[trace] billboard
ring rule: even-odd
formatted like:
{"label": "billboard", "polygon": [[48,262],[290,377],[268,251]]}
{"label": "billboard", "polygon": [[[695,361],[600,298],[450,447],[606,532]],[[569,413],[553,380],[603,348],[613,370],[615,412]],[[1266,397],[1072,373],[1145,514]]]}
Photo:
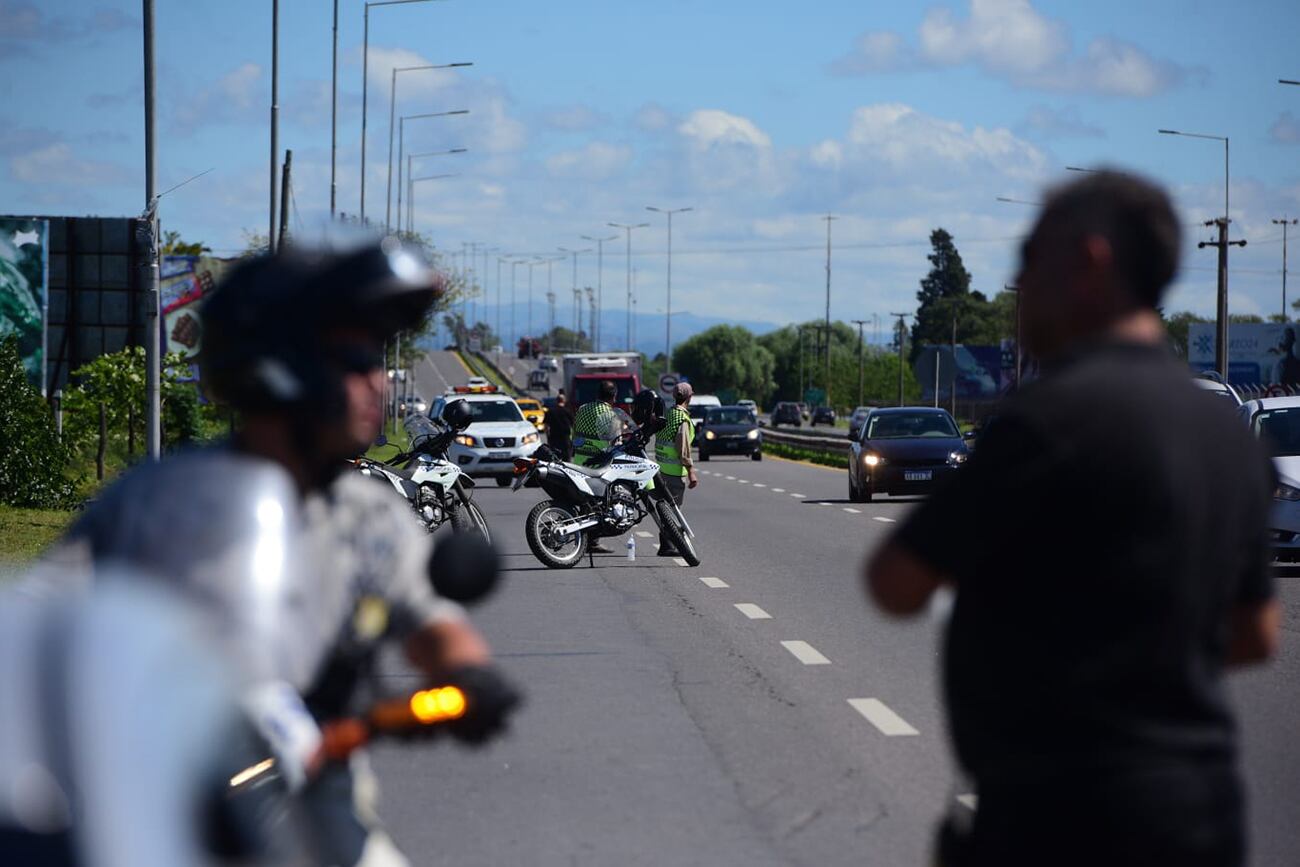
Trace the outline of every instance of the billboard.
{"label": "billboard", "polygon": [[46,395],[46,331],[48,307],[48,272],[49,227],[47,220],[10,218],[0,218],[0,339],[16,336],[18,349],[29,382]]}
{"label": "billboard", "polygon": [[160,285],[161,326],[166,352],[175,352],[188,359],[196,356],[201,345],[202,327],[198,311],[201,302],[215,287],[231,260],[188,255],[168,255],[162,257]]}
{"label": "billboard", "polygon": [[[1300,334],[1300,324],[1294,323],[1229,324],[1228,353],[1228,382],[1237,385],[1265,386],[1275,384],[1300,385],[1300,348],[1297,344],[1297,338]],[[1194,371],[1215,370],[1216,335],[1214,323],[1194,323],[1189,326],[1187,354],[1188,362]]]}
{"label": "billboard", "polygon": [[[961,400],[993,400],[1014,387],[1014,367],[1015,350],[1013,341],[1004,341],[1004,345],[957,345],[955,380],[957,398]],[[922,401],[933,400],[936,353],[937,347],[940,378],[939,390],[941,399],[949,399],[953,380],[952,348],[948,345],[940,344],[936,346],[925,346],[918,355],[914,371],[922,391]]]}

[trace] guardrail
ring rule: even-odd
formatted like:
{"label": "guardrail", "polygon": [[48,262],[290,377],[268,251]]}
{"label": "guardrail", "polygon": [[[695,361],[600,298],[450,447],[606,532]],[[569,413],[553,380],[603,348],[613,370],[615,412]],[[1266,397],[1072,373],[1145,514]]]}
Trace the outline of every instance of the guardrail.
{"label": "guardrail", "polygon": [[850,440],[846,437],[831,437],[809,434],[797,433],[782,429],[777,430],[769,426],[763,428],[762,436],[764,440],[794,447],[805,448],[840,455],[847,455],[850,450]]}

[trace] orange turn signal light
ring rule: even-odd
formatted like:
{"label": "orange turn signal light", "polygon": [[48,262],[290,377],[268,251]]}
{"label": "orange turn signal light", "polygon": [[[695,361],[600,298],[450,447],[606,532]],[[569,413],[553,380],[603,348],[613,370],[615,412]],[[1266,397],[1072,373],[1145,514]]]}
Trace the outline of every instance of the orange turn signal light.
{"label": "orange turn signal light", "polygon": [[458,687],[446,686],[417,692],[411,696],[409,706],[413,715],[420,723],[429,724],[463,717],[468,704],[465,695]]}

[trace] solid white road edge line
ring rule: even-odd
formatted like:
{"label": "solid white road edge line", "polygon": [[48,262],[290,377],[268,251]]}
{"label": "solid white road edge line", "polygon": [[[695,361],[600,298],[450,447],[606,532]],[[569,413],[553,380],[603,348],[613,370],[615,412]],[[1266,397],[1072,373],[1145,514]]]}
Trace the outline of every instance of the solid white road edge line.
{"label": "solid white road edge line", "polygon": [[830,665],[830,660],[805,641],[793,640],[781,641],[782,645],[804,665]]}
{"label": "solid white road edge line", "polygon": [[722,589],[729,588],[729,584],[721,579],[713,576],[700,576],[698,579],[708,587],[714,589]]}
{"label": "solid white road edge line", "polygon": [[756,604],[750,603],[737,603],[733,606],[749,619],[772,619],[770,614]]}
{"label": "solid white road edge line", "polygon": [[887,736],[914,736],[920,733],[881,701],[875,698],[850,698],[848,703],[883,734]]}

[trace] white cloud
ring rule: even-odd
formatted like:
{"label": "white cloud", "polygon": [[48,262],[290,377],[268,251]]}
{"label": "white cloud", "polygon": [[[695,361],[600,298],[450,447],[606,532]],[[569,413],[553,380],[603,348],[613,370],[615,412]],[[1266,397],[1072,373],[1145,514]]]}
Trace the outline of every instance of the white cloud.
{"label": "white cloud", "polygon": [[673,117],[669,111],[656,103],[647,103],[638,110],[634,118],[635,125],[640,129],[647,132],[657,132],[669,128],[673,122]]}
{"label": "white cloud", "polygon": [[556,130],[572,132],[590,130],[605,122],[604,116],[587,106],[575,105],[557,108],[543,112],[541,116],[541,122],[548,128]]}
{"label": "white cloud", "polygon": [[716,109],[703,109],[692,112],[678,128],[679,133],[691,141],[697,149],[707,149],[719,146],[739,145],[759,149],[771,148],[771,139],[751,121],[746,118]]}
{"label": "white cloud", "polygon": [[269,104],[269,87],[263,88],[263,68],[256,63],[245,62],[220,77],[211,85],[181,99],[168,100],[172,124],[183,133],[190,133],[210,125],[246,122],[258,119]]}
{"label": "white cloud", "polygon": [[633,155],[630,147],[598,141],[593,141],[579,149],[563,151],[552,155],[546,159],[546,167],[552,175],[567,177],[579,177],[592,180],[603,180],[624,171],[630,163]]}
{"label": "white cloud", "polygon": [[12,175],[19,181],[44,185],[75,186],[122,183],[130,179],[130,173],[125,167],[115,163],[78,158],[68,143],[56,142],[10,157],[10,168]]}
{"label": "white cloud", "polygon": [[1056,108],[1042,104],[1037,104],[1030,107],[1022,124],[1022,128],[1045,138],[1104,138],[1106,134],[1102,128],[1084,121],[1075,107]]}
{"label": "white cloud", "polygon": [[830,68],[838,74],[858,75],[918,67],[941,68],[969,64],[1019,87],[1064,92],[1083,92],[1130,97],[1146,97],[1176,86],[1188,77],[1188,70],[1173,63],[1155,58],[1137,45],[1108,35],[1091,40],[1081,53],[1075,51],[1066,25],[1037,11],[1030,0],[970,0],[964,17],[946,6],[929,10],[917,31],[915,50],[898,34],[871,30],[859,38],[849,53],[835,61]]}
{"label": "white cloud", "polygon": [[1273,142],[1285,144],[1300,144],[1300,119],[1289,111],[1283,111],[1269,129],[1269,135]]}

